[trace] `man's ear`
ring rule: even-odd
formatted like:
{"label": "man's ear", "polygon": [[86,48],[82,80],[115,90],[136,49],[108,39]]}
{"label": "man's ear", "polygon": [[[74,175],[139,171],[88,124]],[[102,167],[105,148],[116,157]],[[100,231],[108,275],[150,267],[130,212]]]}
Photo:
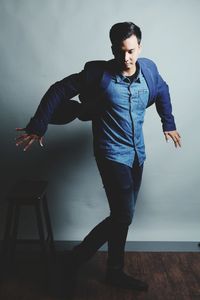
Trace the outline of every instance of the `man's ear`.
{"label": "man's ear", "polygon": [[140,54],[142,49],[142,45],[140,43],[139,45],[139,54]]}

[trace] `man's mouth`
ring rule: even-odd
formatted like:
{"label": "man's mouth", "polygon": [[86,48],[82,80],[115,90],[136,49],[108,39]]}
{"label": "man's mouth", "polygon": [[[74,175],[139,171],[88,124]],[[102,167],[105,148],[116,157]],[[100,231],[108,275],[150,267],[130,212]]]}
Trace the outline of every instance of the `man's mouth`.
{"label": "man's mouth", "polygon": [[127,68],[128,67],[132,64],[129,62],[124,62],[124,64]]}

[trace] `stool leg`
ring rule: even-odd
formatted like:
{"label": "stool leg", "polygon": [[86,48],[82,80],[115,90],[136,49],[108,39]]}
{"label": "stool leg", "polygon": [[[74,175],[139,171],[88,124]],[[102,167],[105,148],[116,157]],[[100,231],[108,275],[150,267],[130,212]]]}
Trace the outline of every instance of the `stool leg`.
{"label": "stool leg", "polygon": [[48,206],[47,201],[46,195],[45,197],[44,195],[42,203],[43,205],[44,214],[46,223],[47,231],[48,234],[47,241],[50,242],[50,247],[53,255],[55,256],[55,250],[53,234],[50,218]]}
{"label": "stool leg", "polygon": [[3,241],[2,254],[3,259],[7,258],[9,256],[10,246],[10,237],[12,225],[13,214],[14,210],[13,203],[9,200],[7,211],[6,220],[4,235]]}
{"label": "stool leg", "polygon": [[47,255],[46,246],[44,230],[42,219],[42,217],[40,207],[40,203],[37,203],[35,206],[37,219],[37,223],[39,235],[41,248],[42,248],[42,252],[45,262],[47,262]]}
{"label": "stool leg", "polygon": [[47,284],[48,286],[49,278],[50,271],[48,261],[48,255],[46,245],[44,229],[43,224],[41,212],[40,207],[40,200],[35,206],[37,219],[38,231],[39,233],[40,243],[42,250],[42,254],[44,265],[45,277],[46,279],[45,284]]}
{"label": "stool leg", "polygon": [[15,255],[16,243],[18,231],[19,218],[20,212],[20,208],[19,204],[16,204],[15,206],[14,217],[14,221],[12,230],[11,243],[11,261],[14,262]]}

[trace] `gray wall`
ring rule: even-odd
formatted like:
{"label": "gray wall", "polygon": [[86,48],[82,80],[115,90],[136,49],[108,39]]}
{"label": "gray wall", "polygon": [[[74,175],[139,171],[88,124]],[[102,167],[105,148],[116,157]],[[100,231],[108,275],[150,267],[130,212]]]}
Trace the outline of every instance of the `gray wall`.
{"label": "gray wall", "polygon": [[[36,145],[26,153],[15,147],[15,127],[24,127],[37,107],[42,96],[52,83],[70,74],[81,70],[86,61],[96,59],[112,59],[108,34],[111,25],[120,21],[130,20],[141,26],[143,33],[143,51],[141,55],[152,59],[156,62],[161,73],[170,86],[174,113],[178,129],[182,136],[183,147],[176,150],[172,143],[166,144],[159,119],[154,106],[148,109],[144,128],[147,155],[142,186],[137,205],[135,217],[128,236],[128,241],[195,241],[200,239],[199,169],[200,165],[199,155],[200,151],[199,132],[199,81],[200,75],[199,58],[200,48],[199,31],[200,21],[199,17],[200,1],[196,0],[159,1],[131,0],[123,1],[65,0],[34,0],[0,0],[0,45],[1,55],[0,66],[1,78],[0,82],[1,154],[1,204],[0,208],[1,228],[1,236],[5,219],[5,208],[4,197],[11,183],[20,177],[35,178],[47,178],[49,182],[48,199],[56,240],[80,240],[98,222],[108,215],[108,205],[94,159],[92,149],[91,124],[75,121],[67,126],[50,126],[45,138],[44,150]],[[24,211],[24,220],[21,224],[22,235],[26,237],[34,234],[30,216],[31,211]]]}

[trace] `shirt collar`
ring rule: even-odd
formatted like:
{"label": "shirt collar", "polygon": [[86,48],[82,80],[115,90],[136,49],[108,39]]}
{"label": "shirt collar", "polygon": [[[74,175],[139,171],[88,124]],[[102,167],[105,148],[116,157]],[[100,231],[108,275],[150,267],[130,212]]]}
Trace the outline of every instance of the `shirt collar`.
{"label": "shirt collar", "polygon": [[[141,68],[138,62],[136,62],[136,70],[137,74],[135,80],[134,78],[134,82],[140,83],[141,82],[140,77],[141,79]],[[115,81],[118,83],[123,80],[123,81],[127,80],[127,77],[125,76],[120,72],[116,72],[115,77]]]}

